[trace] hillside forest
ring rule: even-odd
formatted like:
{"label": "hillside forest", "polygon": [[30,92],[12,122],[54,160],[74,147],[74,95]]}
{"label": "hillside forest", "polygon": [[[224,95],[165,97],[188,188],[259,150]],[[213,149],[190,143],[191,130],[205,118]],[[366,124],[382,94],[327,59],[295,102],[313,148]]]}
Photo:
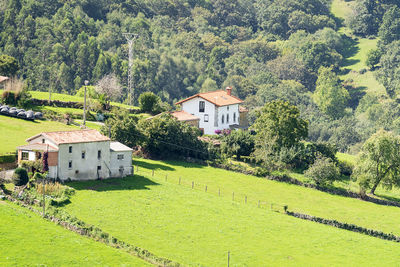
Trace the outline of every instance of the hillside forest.
{"label": "hillside forest", "polygon": [[[14,68],[0,68],[1,75],[16,76],[24,80],[29,91],[51,91],[75,95],[86,79],[92,85],[108,74],[114,73],[126,92],[115,101],[126,102],[128,63],[128,46],[123,33],[134,33],[138,35],[134,43],[134,60],[132,71],[135,103],[141,93],[151,91],[170,104],[199,92],[204,92],[232,86],[234,94],[245,100],[245,104],[250,110],[250,121],[254,122],[258,110],[271,100],[285,100],[298,107],[302,118],[309,123],[308,141],[328,142],[336,145],[340,151],[357,152],[364,141],[381,128],[400,134],[400,108],[398,95],[400,90],[400,4],[393,0],[361,0],[351,1],[351,16],[345,19],[337,17],[331,12],[331,0],[321,0],[118,0],[114,1],[96,0],[51,1],[39,0],[2,0],[0,4],[0,51],[3,63],[15,59]],[[366,67],[359,72],[372,72],[375,78],[386,90],[381,93],[372,93],[350,79],[342,79],[350,71],[347,58],[355,54],[355,41],[359,38],[378,39],[378,44],[368,54]],[[349,29],[351,33],[344,33],[343,28]]]}

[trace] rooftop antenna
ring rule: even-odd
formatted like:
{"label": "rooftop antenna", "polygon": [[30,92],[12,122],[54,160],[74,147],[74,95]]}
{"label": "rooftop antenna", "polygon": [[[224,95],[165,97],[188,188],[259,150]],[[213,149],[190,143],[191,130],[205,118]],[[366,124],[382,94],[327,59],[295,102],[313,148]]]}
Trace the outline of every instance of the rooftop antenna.
{"label": "rooftop antenna", "polygon": [[133,105],[133,98],[132,85],[133,81],[132,76],[133,56],[133,44],[135,39],[137,39],[138,35],[139,34],[129,33],[123,33],[123,34],[126,39],[128,43],[129,49],[129,54],[128,81],[128,101],[130,105]]}

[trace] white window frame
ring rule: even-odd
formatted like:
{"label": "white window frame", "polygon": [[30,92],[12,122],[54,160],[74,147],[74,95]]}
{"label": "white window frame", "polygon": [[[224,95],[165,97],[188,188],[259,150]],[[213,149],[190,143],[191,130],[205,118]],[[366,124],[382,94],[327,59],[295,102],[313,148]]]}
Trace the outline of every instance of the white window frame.
{"label": "white window frame", "polygon": [[209,122],[209,115],[208,114],[204,114],[204,122]]}

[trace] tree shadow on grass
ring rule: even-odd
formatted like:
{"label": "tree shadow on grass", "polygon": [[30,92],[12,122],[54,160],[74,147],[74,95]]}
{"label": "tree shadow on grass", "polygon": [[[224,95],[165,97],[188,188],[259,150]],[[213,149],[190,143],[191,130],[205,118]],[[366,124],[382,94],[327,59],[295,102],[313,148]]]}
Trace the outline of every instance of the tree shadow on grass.
{"label": "tree shadow on grass", "polygon": [[348,59],[356,55],[360,50],[359,45],[359,41],[355,40],[350,37],[346,35],[342,35],[342,37],[346,45],[344,45],[345,49],[344,48],[341,52],[343,59],[340,65],[342,67],[348,67],[360,62],[360,60],[358,59]]}
{"label": "tree shadow on grass", "polygon": [[376,196],[380,197],[379,198],[394,202],[400,202],[400,197],[389,196],[377,193],[376,192]]}
{"label": "tree shadow on grass", "polygon": [[133,160],[133,164],[135,168],[135,171],[137,166],[139,167],[139,172],[141,167],[142,168],[153,170],[173,171],[175,170],[175,169],[169,166],[163,164],[147,162],[142,161],[138,160]]}
{"label": "tree shadow on grass", "polygon": [[140,168],[144,168],[150,170],[155,170],[155,171],[159,170],[168,171],[173,171],[177,169],[173,167],[195,168],[203,168],[207,165],[203,165],[196,163],[189,162],[174,160],[162,160],[158,161],[159,163],[146,162],[138,160],[133,160],[133,164],[135,168],[135,171],[137,166],[139,166],[139,171],[140,173]]}
{"label": "tree shadow on grass", "polygon": [[349,105],[351,108],[355,110],[358,106],[361,99],[365,96],[367,87],[363,86],[358,86],[360,87],[355,87],[347,88],[350,96]]}
{"label": "tree shadow on grass", "polygon": [[152,189],[148,186],[154,186],[159,184],[143,176],[139,175],[133,175],[135,176],[130,176],[122,178],[112,178],[103,180],[99,180],[72,182],[66,184],[76,190],[91,190],[99,192],[109,191],[132,190],[148,190]]}

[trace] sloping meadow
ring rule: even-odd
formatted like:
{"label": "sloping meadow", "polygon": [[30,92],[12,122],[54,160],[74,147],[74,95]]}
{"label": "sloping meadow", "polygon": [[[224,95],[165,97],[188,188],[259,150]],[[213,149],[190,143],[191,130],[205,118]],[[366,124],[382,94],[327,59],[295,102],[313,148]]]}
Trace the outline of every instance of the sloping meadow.
{"label": "sloping meadow", "polygon": [[[394,266],[396,256],[400,251],[399,244],[291,217],[277,212],[284,203],[291,209],[318,216],[350,221],[355,224],[375,229],[372,225],[398,232],[395,220],[398,208],[384,207],[358,200],[334,196],[314,190],[280,183],[208,167],[176,162],[164,162],[144,160],[135,160],[135,164],[139,164],[139,172],[133,177],[101,181],[77,182],[69,184],[78,192],[71,198],[71,204],[64,207],[67,212],[90,224],[94,225],[128,243],[145,248],[158,256],[168,258],[186,265],[222,266],[226,265],[229,251],[231,265],[261,266],[267,264],[302,265],[321,264],[349,265],[354,263],[368,265],[385,264]],[[386,223],[387,217],[379,219],[381,208],[394,223]],[[269,208],[271,203],[275,203],[274,209]],[[353,213],[358,210],[365,213]],[[368,213],[374,214],[369,218]],[[155,169],[154,176],[151,169]]]}

